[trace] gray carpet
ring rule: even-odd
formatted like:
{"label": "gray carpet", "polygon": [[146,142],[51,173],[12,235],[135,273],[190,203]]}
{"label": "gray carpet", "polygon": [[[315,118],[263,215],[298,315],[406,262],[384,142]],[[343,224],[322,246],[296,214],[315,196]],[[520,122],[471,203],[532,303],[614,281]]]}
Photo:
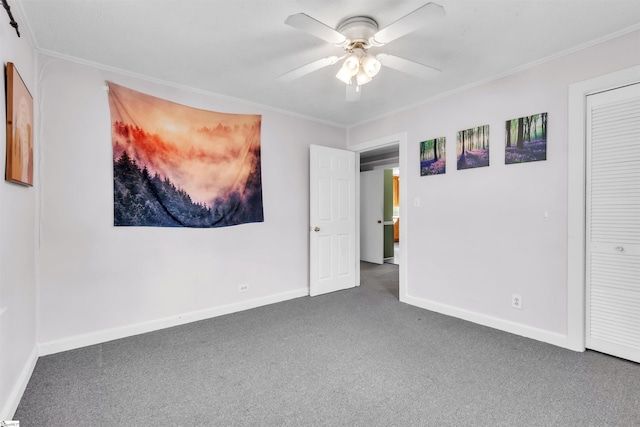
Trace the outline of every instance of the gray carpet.
{"label": "gray carpet", "polygon": [[398,265],[386,264],[379,266],[362,263],[362,287],[313,298],[308,297],[40,358],[15,416],[22,427],[93,426],[569,426],[640,426],[640,365],[594,352],[577,353],[410,306],[398,302]]}

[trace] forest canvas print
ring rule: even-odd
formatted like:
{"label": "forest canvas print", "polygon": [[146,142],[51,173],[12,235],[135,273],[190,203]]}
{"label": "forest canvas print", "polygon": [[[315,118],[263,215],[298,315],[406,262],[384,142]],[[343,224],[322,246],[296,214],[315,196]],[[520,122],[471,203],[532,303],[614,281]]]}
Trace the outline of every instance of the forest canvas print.
{"label": "forest canvas print", "polygon": [[457,170],[489,166],[489,125],[485,125],[457,132]]}
{"label": "forest canvas print", "polygon": [[420,142],[420,172],[421,176],[444,174],[446,171],[446,138],[443,137],[433,139]]}
{"label": "forest canvas print", "polygon": [[114,226],[196,227],[201,228],[221,227],[263,221],[263,213],[260,152],[261,144],[261,115],[228,114],[192,108],[148,95],[108,82],[114,171]]}
{"label": "forest canvas print", "polygon": [[546,160],[547,124],[547,113],[541,113],[523,117],[516,119],[509,120],[505,122],[505,164],[511,164]]}

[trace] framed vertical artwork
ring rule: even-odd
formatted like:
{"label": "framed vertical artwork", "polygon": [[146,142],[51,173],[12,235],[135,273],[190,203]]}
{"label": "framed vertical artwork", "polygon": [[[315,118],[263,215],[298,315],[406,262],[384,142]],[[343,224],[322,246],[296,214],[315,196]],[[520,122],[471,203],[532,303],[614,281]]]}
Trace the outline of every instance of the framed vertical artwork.
{"label": "framed vertical artwork", "polygon": [[443,174],[446,172],[446,138],[443,137],[433,139],[420,142],[420,176]]}
{"label": "framed vertical artwork", "polygon": [[541,113],[505,121],[505,164],[512,164],[546,160],[547,132],[547,113]]}
{"label": "framed vertical artwork", "polygon": [[485,125],[457,132],[457,169],[459,170],[489,166],[489,125]]}
{"label": "framed vertical artwork", "polygon": [[34,162],[33,155],[33,99],[13,63],[8,62],[6,66],[6,110],[7,114],[6,121],[6,165],[5,180],[28,186],[33,186],[33,166]]}

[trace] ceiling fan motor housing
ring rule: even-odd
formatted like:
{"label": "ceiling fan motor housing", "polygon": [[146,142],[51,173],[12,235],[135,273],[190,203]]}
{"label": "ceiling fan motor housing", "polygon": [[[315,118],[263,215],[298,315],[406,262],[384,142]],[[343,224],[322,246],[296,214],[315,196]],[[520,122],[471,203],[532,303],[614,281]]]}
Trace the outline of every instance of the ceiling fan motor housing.
{"label": "ceiling fan motor housing", "polygon": [[351,43],[345,49],[350,50],[354,48],[356,44],[360,44],[365,49],[370,48],[369,40],[378,30],[378,24],[374,19],[364,16],[357,16],[346,19],[338,26],[337,31],[341,33],[351,40]]}

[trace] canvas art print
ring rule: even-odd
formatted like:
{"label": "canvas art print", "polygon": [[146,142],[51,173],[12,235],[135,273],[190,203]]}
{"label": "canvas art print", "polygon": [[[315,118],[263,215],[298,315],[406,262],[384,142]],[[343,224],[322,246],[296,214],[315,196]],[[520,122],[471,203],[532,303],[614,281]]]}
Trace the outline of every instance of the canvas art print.
{"label": "canvas art print", "polygon": [[546,160],[547,120],[547,113],[542,113],[505,121],[505,164],[511,164]]}
{"label": "canvas art print", "polygon": [[6,88],[7,92],[6,109],[7,116],[6,137],[6,160],[5,179],[12,182],[32,186],[33,180],[33,99],[13,63],[9,62],[6,67]]}
{"label": "canvas art print", "polygon": [[144,94],[109,82],[109,102],[111,114],[114,179],[114,226],[198,227],[202,228],[221,227],[263,221],[260,150],[261,115],[228,114],[193,108]]}
{"label": "canvas art print", "polygon": [[457,132],[457,170],[489,166],[489,125],[485,125]]}
{"label": "canvas art print", "polygon": [[437,138],[420,142],[420,172],[421,176],[444,174],[446,171],[446,138],[444,137]]}

